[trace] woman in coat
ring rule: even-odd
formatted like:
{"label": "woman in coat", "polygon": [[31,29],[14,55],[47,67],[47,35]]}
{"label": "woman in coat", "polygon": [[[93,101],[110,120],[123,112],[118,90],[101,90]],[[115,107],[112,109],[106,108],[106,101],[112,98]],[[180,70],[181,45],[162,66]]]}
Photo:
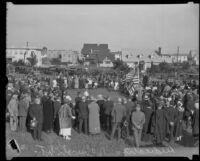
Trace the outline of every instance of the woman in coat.
{"label": "woman in coat", "polygon": [[7,107],[8,107],[8,109],[10,116],[10,127],[12,131],[16,131],[17,130],[18,122],[18,96],[17,94],[13,94],[13,95]]}
{"label": "woman in coat", "polygon": [[89,114],[89,133],[92,134],[99,134],[100,132],[100,125],[99,114],[100,110],[98,104],[96,103],[96,99],[93,97],[91,97],[91,103],[88,104]]}
{"label": "woman in coat", "polygon": [[76,119],[74,118],[76,117],[72,116],[72,112],[70,107],[69,105],[71,98],[70,96],[66,96],[65,98],[64,96],[64,103],[61,107],[58,114],[59,116],[60,131],[60,135],[62,135],[64,139],[68,140],[72,139],[70,138],[71,134],[71,128],[72,124],[71,126],[72,122],[71,124],[71,118]]}

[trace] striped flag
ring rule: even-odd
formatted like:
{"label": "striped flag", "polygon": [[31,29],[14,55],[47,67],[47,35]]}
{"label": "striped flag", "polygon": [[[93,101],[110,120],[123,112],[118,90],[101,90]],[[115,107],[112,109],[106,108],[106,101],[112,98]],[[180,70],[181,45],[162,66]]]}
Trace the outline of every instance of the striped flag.
{"label": "striped flag", "polygon": [[140,66],[136,66],[132,71],[127,74],[126,75],[125,79],[122,81],[130,82],[134,82],[136,84],[140,83],[139,82],[139,68],[138,67]]}
{"label": "striped flag", "polygon": [[126,87],[127,89],[127,90],[132,97],[134,94],[135,89],[134,86],[134,82],[132,82]]}

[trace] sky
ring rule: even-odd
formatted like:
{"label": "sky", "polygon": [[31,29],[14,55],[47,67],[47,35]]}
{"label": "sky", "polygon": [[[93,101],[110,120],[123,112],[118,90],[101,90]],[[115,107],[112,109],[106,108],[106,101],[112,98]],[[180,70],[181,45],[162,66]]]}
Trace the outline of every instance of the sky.
{"label": "sky", "polygon": [[41,47],[45,46],[49,49],[71,49],[80,51],[84,43],[107,43],[112,51],[118,51],[124,48],[144,49],[156,49],[160,46],[169,51],[176,51],[179,45],[180,51],[195,50],[199,50],[199,6],[196,4],[184,4],[162,5],[14,5],[8,2],[7,7],[7,47],[25,47],[28,40],[29,46],[36,47]]}

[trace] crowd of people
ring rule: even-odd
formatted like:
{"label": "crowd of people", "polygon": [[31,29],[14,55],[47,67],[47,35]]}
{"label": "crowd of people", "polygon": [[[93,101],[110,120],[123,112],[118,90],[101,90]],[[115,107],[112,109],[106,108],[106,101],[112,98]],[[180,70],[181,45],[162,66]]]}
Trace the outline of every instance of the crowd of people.
{"label": "crowd of people", "polygon": [[[183,137],[183,129],[187,129],[191,126],[196,145],[198,145],[199,137],[199,92],[198,85],[194,82],[151,82],[144,86],[141,85],[135,92],[133,96],[122,96],[114,100],[108,95],[104,96],[100,93],[96,97],[89,92],[88,88],[113,88],[115,91],[120,89],[121,80],[119,76],[99,75],[94,77],[90,76],[79,76],[75,75],[66,77],[61,74],[55,79],[51,81],[27,74],[24,78],[16,79],[10,79],[7,88],[7,107],[6,109],[10,124],[10,129],[13,131],[31,132],[34,140],[42,141],[42,131],[49,133],[53,132],[67,140],[74,139],[71,132],[72,128],[79,133],[83,133],[87,135],[95,135],[100,134],[102,130],[109,135],[111,140],[115,138],[115,133],[117,133],[117,139],[123,138],[122,133],[125,133],[127,138],[134,137],[135,142],[135,146],[139,147],[142,141],[146,142],[151,141],[157,146],[161,145],[166,139],[170,142],[180,142]],[[77,91],[76,99],[72,99],[67,89],[85,89],[84,92]],[[62,86],[58,83],[62,80],[63,82]]]}

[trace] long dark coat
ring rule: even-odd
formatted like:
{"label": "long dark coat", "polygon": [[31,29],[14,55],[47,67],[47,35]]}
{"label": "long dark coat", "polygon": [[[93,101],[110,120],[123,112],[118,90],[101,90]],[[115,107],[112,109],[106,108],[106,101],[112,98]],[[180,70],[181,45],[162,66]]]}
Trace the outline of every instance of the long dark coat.
{"label": "long dark coat", "polygon": [[43,124],[43,130],[46,131],[51,130],[53,128],[54,112],[53,101],[49,98],[44,97],[42,98],[43,112],[44,119]]}
{"label": "long dark coat", "polygon": [[199,135],[199,110],[195,109],[192,121],[193,135]]}
{"label": "long dark coat", "polygon": [[59,124],[59,118],[58,113],[60,109],[61,105],[61,103],[57,101],[55,101],[54,104],[54,129],[57,134],[59,134],[60,125]]}
{"label": "long dark coat", "polygon": [[152,107],[150,105],[151,108],[147,108],[147,106],[144,106],[143,109],[143,111],[145,115],[145,122],[143,127],[143,131],[145,134],[150,133],[151,133],[150,129],[151,127],[153,112],[153,111]]}
{"label": "long dark coat", "polygon": [[177,137],[182,136],[182,132],[183,122],[183,118],[184,110],[182,111],[177,108],[176,111],[176,115],[175,130],[175,137]]}
{"label": "long dark coat", "polygon": [[165,128],[166,120],[165,122],[166,116],[166,114],[164,110],[162,109],[158,109],[158,111],[157,109],[153,115],[152,122],[152,127],[154,128],[152,128],[155,139],[157,143],[161,143],[164,140],[165,136]]}

